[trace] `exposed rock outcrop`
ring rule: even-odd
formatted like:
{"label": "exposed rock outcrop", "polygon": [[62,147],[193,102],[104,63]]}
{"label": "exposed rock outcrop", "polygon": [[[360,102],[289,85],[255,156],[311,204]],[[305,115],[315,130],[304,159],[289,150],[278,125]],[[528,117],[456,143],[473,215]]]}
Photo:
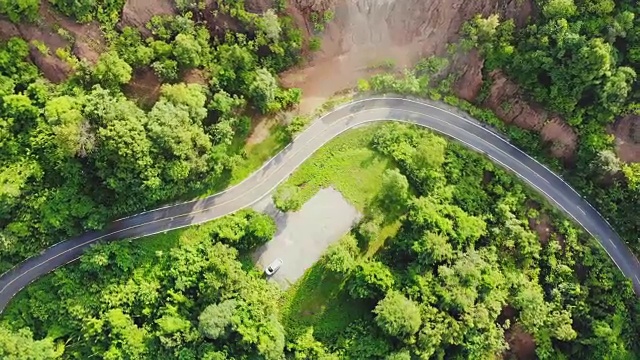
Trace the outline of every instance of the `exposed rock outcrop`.
{"label": "exposed rock outcrop", "polygon": [[640,116],[636,115],[628,115],[619,119],[608,129],[610,133],[615,134],[616,151],[618,156],[622,161],[630,163],[633,162],[640,162]]}
{"label": "exposed rock outcrop", "polygon": [[53,82],[59,82],[64,80],[72,70],[70,66],[56,55],[57,49],[69,49],[77,57],[93,63],[98,59],[100,52],[104,49],[105,43],[102,32],[97,23],[79,24],[73,20],[54,11],[47,1],[43,1],[39,10],[40,20],[36,23],[24,23],[14,24],[4,19],[0,19],[0,40],[6,40],[15,36],[22,37],[25,41],[41,43],[45,45],[47,51],[41,51],[32,43],[30,54],[32,60],[40,69],[45,77]]}
{"label": "exposed rock outcrop", "polygon": [[177,10],[174,5],[174,0],[127,0],[123,8],[121,20],[118,25],[122,28],[126,26],[137,28],[140,32],[146,36],[150,35],[150,31],[145,26],[151,19],[154,15],[170,15],[177,14]]}
{"label": "exposed rock outcrop", "polygon": [[575,154],[578,138],[574,130],[559,116],[550,114],[540,106],[525,101],[519,91],[518,85],[511,81],[501,71],[493,71],[490,75],[491,86],[488,94],[483,104],[494,111],[496,115],[506,122],[511,123],[525,129],[540,133],[543,140],[550,143],[552,155],[565,160],[571,160]]}

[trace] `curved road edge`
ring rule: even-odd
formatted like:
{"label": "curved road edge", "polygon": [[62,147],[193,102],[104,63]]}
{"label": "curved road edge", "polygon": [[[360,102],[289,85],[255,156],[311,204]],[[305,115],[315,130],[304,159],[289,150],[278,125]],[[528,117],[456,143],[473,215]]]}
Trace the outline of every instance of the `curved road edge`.
{"label": "curved road edge", "polygon": [[604,218],[570,186],[553,172],[519,149],[512,145],[502,136],[466,115],[461,116],[425,101],[399,97],[376,96],[360,99],[341,106],[326,114],[315,121],[280,152],[242,182],[222,192],[205,198],[182,203],[169,205],[114,221],[100,231],[89,232],[54,245],[44,250],[38,255],[27,259],[0,276],[0,311],[1,313],[16,293],[38,278],[80,257],[85,250],[98,241],[138,238],[201,223],[215,219],[251,205],[267,195],[318,149],[338,135],[356,126],[377,121],[399,121],[426,127],[456,140],[473,150],[482,153],[499,165],[511,171],[573,219],[597,240],[623,274],[631,280],[636,293],[640,295],[640,262]]}

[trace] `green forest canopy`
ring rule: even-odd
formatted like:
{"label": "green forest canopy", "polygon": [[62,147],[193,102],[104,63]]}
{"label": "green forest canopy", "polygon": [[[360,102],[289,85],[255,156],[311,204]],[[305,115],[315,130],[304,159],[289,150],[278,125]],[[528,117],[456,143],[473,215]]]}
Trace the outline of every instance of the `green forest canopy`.
{"label": "green forest canopy", "polygon": [[[57,270],[23,291],[4,312],[0,331],[15,330],[4,341],[4,357],[9,357],[24,346],[42,349],[40,359],[50,359],[62,353],[63,358],[86,358],[96,353],[108,359],[308,359],[347,359],[474,358],[485,359],[502,354],[511,335],[534,339],[539,358],[637,358],[638,305],[630,285],[595,242],[554,210],[539,205],[519,181],[483,157],[431,133],[403,125],[389,124],[368,129],[369,146],[381,156],[390,157],[399,167],[384,171],[385,187],[367,207],[372,210],[360,227],[332,248],[291,293],[285,295],[250,265],[245,268],[240,260],[275,234],[275,225],[269,217],[247,210],[199,226],[131,242],[125,241],[96,246],[77,263]],[[398,232],[373,257],[362,256],[373,222],[382,226],[397,219],[402,223]],[[331,286],[332,305],[315,317],[294,300],[321,286]],[[549,239],[542,239],[529,229],[531,220],[551,219]],[[308,289],[304,282],[315,273],[324,273],[322,282]],[[39,340],[33,344],[27,326]]]}
{"label": "green forest canopy", "polygon": [[[126,27],[120,32],[112,30],[109,50],[102,54],[95,65],[71,59],[75,73],[61,85],[53,85],[41,77],[38,70],[28,59],[29,45],[19,37],[0,44],[0,144],[0,271],[53,243],[86,230],[101,228],[109,219],[150,207],[199,189],[205,189],[221,182],[238,161],[241,154],[235,144],[244,140],[250,128],[250,113],[273,113],[296,104],[300,96],[299,89],[283,89],[277,83],[276,74],[299,60],[301,34],[286,17],[274,17],[275,13],[260,15],[247,13],[242,3],[233,2],[227,10],[247,26],[244,33],[228,32],[219,38],[212,38],[204,25],[191,20],[192,15],[154,17],[148,25],[152,35],[145,40],[136,29]],[[134,71],[149,67],[164,81],[158,101],[149,108],[143,108],[123,95],[121,87],[130,81]],[[184,71],[194,68],[201,69],[206,76],[207,85],[176,83]]]}
{"label": "green forest canopy", "polygon": [[[60,270],[31,287],[6,312],[0,332],[0,355],[4,358],[85,358],[97,353],[107,358],[241,359],[246,358],[372,358],[409,359],[413,356],[489,357],[505,350],[505,337],[518,327],[535,338],[538,357],[597,358],[637,358],[637,302],[628,284],[597,246],[569,223],[555,215],[555,234],[543,244],[525,224],[535,211],[526,207],[527,192],[512,178],[483,159],[437,137],[397,125],[380,129],[370,146],[396,162],[400,168],[384,174],[384,196],[373,206],[400,217],[401,227],[388,246],[372,258],[362,258],[354,241],[331,250],[321,264],[345,285],[339,290],[367,314],[328,332],[300,326],[277,307],[283,295],[243,266],[237,257],[270,238],[274,230],[270,219],[246,211],[195,229],[170,235],[173,240],[155,248],[126,242],[97,246],[77,264]],[[68,60],[74,74],[57,86],[43,79],[29,59],[29,44],[16,37],[0,44],[0,271],[62,238],[102,227],[107,221],[222,182],[241,156],[235,144],[247,137],[252,113],[272,114],[298,103],[300,91],[280,88],[275,76],[299,60],[303,36],[282,12],[284,2],[264,14],[249,14],[241,1],[218,0],[220,12],[239,21],[241,32],[212,33],[189,12],[198,9],[197,2],[176,2],[183,15],[154,17],[147,26],[152,35],[145,38],[134,28],[115,29],[124,1],[50,0],[55,9],[83,23],[97,19],[108,33],[109,47],[94,65],[73,58],[67,50],[55,54]],[[502,68],[536,100],[565,117],[581,134],[577,164],[564,175],[589,196],[629,241],[636,241],[640,226],[640,166],[618,163],[603,128],[618,116],[637,111],[638,30],[637,4],[629,1],[540,0],[541,15],[522,31],[494,17],[474,19],[464,30],[466,38],[483,51],[488,68]],[[150,106],[138,104],[124,96],[121,89],[141,69],[150,69],[164,82],[159,100]],[[373,90],[388,89],[423,96],[428,93],[420,65],[399,83],[386,74],[370,81]],[[0,12],[15,22],[37,20],[39,0],[0,1]],[[183,73],[196,68],[206,74],[206,85],[180,83]],[[369,219],[356,235],[359,240],[374,237],[381,219]],[[514,139],[528,149],[538,139],[513,130]],[[503,316],[503,309],[515,309],[515,315]]]}

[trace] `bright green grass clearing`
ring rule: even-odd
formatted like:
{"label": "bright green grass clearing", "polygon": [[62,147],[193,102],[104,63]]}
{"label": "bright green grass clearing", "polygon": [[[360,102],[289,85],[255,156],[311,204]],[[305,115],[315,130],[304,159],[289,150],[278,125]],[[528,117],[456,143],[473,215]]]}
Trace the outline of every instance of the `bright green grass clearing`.
{"label": "bright green grass clearing", "polygon": [[[288,178],[287,184],[298,186],[301,190],[300,195],[304,203],[322,188],[332,186],[342,193],[344,197],[364,214],[377,207],[375,199],[381,188],[381,181],[384,171],[395,166],[393,162],[369,147],[371,139],[380,125],[373,125],[349,131],[333,140],[320,149]],[[282,323],[290,334],[298,333],[309,327],[314,327],[314,338],[331,343],[354,320],[371,316],[371,309],[374,304],[353,300],[346,291],[346,279],[324,270],[322,259],[311,268],[286,292],[281,317]],[[396,220],[388,222],[383,226],[377,239],[368,244],[361,254],[362,257],[371,257],[383,246],[386,240],[396,234],[401,222]]]}
{"label": "bright green grass clearing", "polygon": [[320,149],[308,160],[291,175],[286,184],[298,186],[301,190],[299,195],[303,203],[310,199],[322,188],[332,186],[342,193],[344,197],[360,211],[364,213],[381,188],[381,180],[383,172],[392,166],[391,161],[368,147],[377,125],[362,128],[351,130],[331,141]]}
{"label": "bright green grass clearing", "polygon": [[371,305],[352,299],[349,295],[345,286],[346,280],[325,270],[321,259],[303,275],[287,292],[285,296],[281,314],[281,321],[288,334],[298,334],[309,327],[313,327],[315,339],[325,342],[335,342],[338,335],[353,321],[364,317],[371,316]]}

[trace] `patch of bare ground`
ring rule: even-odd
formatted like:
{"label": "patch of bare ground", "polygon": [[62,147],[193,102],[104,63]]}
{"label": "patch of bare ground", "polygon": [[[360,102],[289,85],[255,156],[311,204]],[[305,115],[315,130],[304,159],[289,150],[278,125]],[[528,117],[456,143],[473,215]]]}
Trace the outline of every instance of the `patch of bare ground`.
{"label": "patch of bare ground", "polygon": [[533,336],[525,331],[521,324],[515,323],[509,329],[505,331],[505,339],[509,345],[509,349],[504,354],[503,358],[506,359],[531,360],[536,359],[535,349],[536,347],[535,340]]}
{"label": "patch of bare ground", "polygon": [[192,83],[201,85],[208,86],[208,76],[206,71],[202,69],[188,69],[183,73],[181,81],[187,83]]}
{"label": "patch of bare ground", "polygon": [[[369,66],[382,60],[393,60],[398,67],[410,66],[421,57],[434,54],[441,55],[445,53],[447,43],[454,41],[458,38],[461,24],[478,13],[486,15],[496,13],[506,16],[516,17],[516,23],[522,23],[531,13],[532,7],[529,1],[513,0],[479,0],[475,1],[453,0],[342,0],[337,2],[334,8],[335,18],[327,26],[322,38],[322,48],[312,56],[307,64],[282,74],[282,82],[287,86],[302,88],[304,94],[300,108],[303,113],[310,112],[335,92],[355,86],[358,79],[369,75]],[[296,4],[305,15],[317,7],[325,8],[330,1],[308,0],[297,0]],[[299,27],[307,29],[313,28],[305,21]],[[299,22],[301,17],[294,16]]]}
{"label": "patch of bare ground", "polygon": [[538,132],[543,140],[551,145],[550,150],[553,156],[569,162],[573,160],[577,145],[578,137],[574,130],[556,115],[550,114],[539,105],[525,101],[519,89],[518,85],[511,81],[501,71],[493,71],[490,75],[491,85],[488,95],[484,101],[483,105],[493,110],[506,123],[513,124],[521,128]]}
{"label": "patch of bare ground", "polygon": [[541,243],[543,244],[547,244],[551,235],[552,226],[550,217],[546,214],[542,213],[538,218],[529,218],[529,225],[530,229],[536,232],[538,236]]}
{"label": "patch of bare ground", "polygon": [[[104,36],[97,23],[79,24],[73,20],[54,11],[48,1],[42,1],[39,11],[40,19],[35,23],[26,23],[14,24],[0,17],[0,39],[5,40],[15,36],[23,38],[31,44],[30,56],[35,65],[40,69],[45,77],[51,81],[57,83],[63,81],[69,75],[72,70],[70,66],[56,55],[57,49],[67,49],[72,51],[74,55],[80,59],[84,59],[94,63],[105,46]],[[35,43],[45,44],[46,51],[36,48]]]}
{"label": "patch of bare ground", "polygon": [[159,97],[162,83],[161,79],[156,75],[152,69],[148,68],[145,68],[135,71],[130,81],[123,89],[127,97],[134,99],[141,106],[151,107],[156,102]]}
{"label": "patch of bare ground", "polygon": [[275,115],[269,116],[256,116],[252,117],[252,123],[249,137],[247,138],[246,143],[248,145],[252,145],[260,143],[266,139],[270,134],[273,127],[278,124],[284,124],[291,115],[286,113],[280,113]]}
{"label": "patch of bare ground", "polygon": [[450,71],[454,72],[459,76],[453,86],[454,93],[459,97],[472,103],[479,96],[483,83],[483,76],[482,71],[484,64],[484,60],[476,49],[474,49],[469,52],[456,56],[450,66]]}
{"label": "patch of bare ground", "polygon": [[126,26],[137,28],[143,35],[148,36],[152,33],[144,26],[156,15],[173,15],[178,13],[174,5],[174,0],[127,0],[123,8],[121,19],[118,25],[122,28]]}
{"label": "patch of bare ground", "polygon": [[619,158],[623,161],[628,163],[635,162],[640,162],[640,116],[634,115],[629,115],[619,119],[607,130],[615,136],[616,151]]}
{"label": "patch of bare ground", "polygon": [[[133,73],[132,78],[128,84],[124,86],[123,90],[128,97],[137,101],[142,106],[150,107],[156,102],[160,94],[160,89],[163,82],[154,72],[151,68],[142,68],[137,70]],[[182,75],[179,81],[186,83],[193,83],[208,86],[208,76],[206,71],[201,69],[187,69]]]}
{"label": "patch of bare ground", "polygon": [[525,205],[528,211],[535,210],[538,216],[529,216],[528,219],[529,228],[537,234],[539,239],[542,244],[547,244],[551,236],[553,228],[551,219],[548,214],[544,213],[545,212],[540,213],[540,205],[536,202],[532,200],[528,200]]}

